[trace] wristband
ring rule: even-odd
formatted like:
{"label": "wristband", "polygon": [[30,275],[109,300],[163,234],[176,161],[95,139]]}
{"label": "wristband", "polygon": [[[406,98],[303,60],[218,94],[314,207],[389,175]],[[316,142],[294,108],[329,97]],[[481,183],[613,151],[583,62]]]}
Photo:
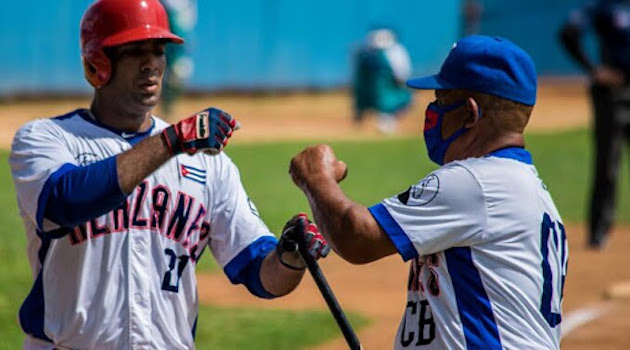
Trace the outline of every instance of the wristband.
{"label": "wristband", "polygon": [[280,244],[277,245],[276,254],[277,258],[280,263],[285,267],[292,270],[297,271],[302,271],[306,269],[306,265],[299,267],[294,266],[286,262],[281,258],[282,254],[287,251],[285,251],[280,248]]}
{"label": "wristband", "polygon": [[176,134],[175,127],[172,125],[167,128],[163,130],[162,135],[169,149],[172,156],[177,155],[183,153],[183,149]]}

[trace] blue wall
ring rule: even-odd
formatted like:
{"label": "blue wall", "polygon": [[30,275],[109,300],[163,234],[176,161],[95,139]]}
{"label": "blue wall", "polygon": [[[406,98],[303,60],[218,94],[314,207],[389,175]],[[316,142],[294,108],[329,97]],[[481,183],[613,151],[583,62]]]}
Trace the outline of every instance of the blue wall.
{"label": "blue wall", "polygon": [[39,91],[72,90],[86,87],[77,77],[82,77],[82,70],[79,49],[78,33],[79,21],[88,1],[66,0],[47,1],[43,0],[31,1],[5,1],[0,12],[0,82],[0,94],[16,91]]}
{"label": "blue wall", "polygon": [[367,29],[375,23],[390,25],[398,31],[402,41],[409,49],[414,65],[421,72],[436,69],[458,34],[458,20],[459,0],[437,1],[428,9],[425,1],[409,0],[329,0],[307,1],[283,0],[248,1],[251,7],[244,13],[242,2],[223,2],[220,10],[211,2],[199,2],[200,22],[194,44],[194,59],[197,65],[196,76],[191,83],[195,86],[228,86],[251,88],[266,86],[280,87],[295,86],[320,87],[338,86],[349,81],[349,52],[363,37]]}
{"label": "blue wall", "polygon": [[[375,24],[387,25],[396,29],[411,55],[416,75],[435,72],[461,31],[460,0],[236,0],[232,1],[198,0],[198,24],[189,43],[195,64],[195,73],[190,82],[191,87],[198,90],[310,87],[324,88],[344,86],[350,79],[350,52],[362,39],[366,30]],[[80,17],[91,0],[31,0],[27,1],[5,1],[0,19],[0,96],[18,93],[59,92],[89,92],[91,87],[84,81],[80,58],[78,33]],[[570,9],[584,1],[566,0],[484,0],[481,33],[508,37],[531,53],[541,74],[572,74],[578,71],[557,45],[557,28]]]}
{"label": "blue wall", "polygon": [[[560,27],[567,18],[569,11],[584,4],[587,0],[521,0],[517,1],[495,0],[483,0],[484,6],[483,18],[480,31],[484,34],[500,35],[508,38],[526,50],[532,57],[535,62],[538,73],[543,75],[554,74],[554,75],[579,73],[578,66],[570,60],[559,44],[558,33]],[[586,47],[593,49],[592,39],[588,34],[585,38]]]}
{"label": "blue wall", "polygon": [[[362,38],[366,30],[374,24],[390,25],[399,31],[403,43],[408,46],[414,65],[419,73],[435,70],[459,32],[458,22],[459,0],[444,0],[431,2],[430,9],[425,0],[238,0],[233,1],[199,0],[198,5],[198,24],[189,43],[195,64],[195,72],[190,84],[195,89],[253,88],[274,87],[336,87],[349,82],[349,52]],[[4,51],[0,56],[0,95],[24,92],[74,92],[89,91],[89,86],[83,79],[79,48],[79,24],[82,13],[91,1],[85,0],[32,0],[5,2],[0,15],[0,47]]]}

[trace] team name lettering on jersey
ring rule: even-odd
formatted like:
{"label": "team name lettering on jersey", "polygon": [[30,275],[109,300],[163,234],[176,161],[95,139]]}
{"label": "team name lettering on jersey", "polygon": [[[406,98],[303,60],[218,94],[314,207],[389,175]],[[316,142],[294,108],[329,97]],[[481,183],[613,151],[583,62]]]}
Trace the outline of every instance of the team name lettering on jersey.
{"label": "team name lettering on jersey", "polygon": [[[438,296],[440,293],[439,278],[438,271],[435,269],[439,266],[438,255],[436,254],[432,254],[427,256],[422,256],[414,258],[411,265],[408,283],[408,291],[421,291],[423,294],[427,292],[434,296]],[[422,275],[424,270],[427,270],[429,275],[426,287],[422,281]]]}
{"label": "team name lettering on jersey", "polygon": [[[210,230],[210,223],[203,220],[207,210],[202,202],[192,196],[180,191],[176,194],[172,194],[168,186],[159,184],[151,188],[146,180],[138,186],[130,203],[129,199],[122,203],[119,207],[100,217],[92,219],[80,225],[76,226],[68,236],[72,245],[84,243],[88,240],[98,238],[110,234],[120,233],[130,228],[139,229],[144,229],[148,228],[152,231],[179,243],[190,252],[192,261],[196,261],[200,256],[196,253],[203,251],[202,242],[208,238]],[[142,210],[145,206],[150,208],[150,215],[143,217]]]}

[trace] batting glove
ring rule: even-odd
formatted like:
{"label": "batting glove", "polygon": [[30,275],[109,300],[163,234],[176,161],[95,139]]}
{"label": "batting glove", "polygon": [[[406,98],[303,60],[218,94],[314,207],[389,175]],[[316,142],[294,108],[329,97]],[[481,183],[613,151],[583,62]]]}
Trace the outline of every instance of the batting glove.
{"label": "batting glove", "polygon": [[309,254],[316,260],[322,257],[326,257],[330,251],[330,247],[324,238],[320,233],[316,225],[309,220],[306,214],[300,213],[288,221],[284,227],[282,234],[276,248],[279,261],[287,268],[295,270],[302,270],[307,267],[298,252],[298,242],[303,240],[306,245]]}
{"label": "batting glove", "polygon": [[238,123],[227,113],[215,108],[208,108],[176,123],[165,129],[162,134],[173,156],[185,152],[192,155],[199,151],[204,151],[211,154],[218,154],[227,145],[228,141],[234,130],[238,129]]}

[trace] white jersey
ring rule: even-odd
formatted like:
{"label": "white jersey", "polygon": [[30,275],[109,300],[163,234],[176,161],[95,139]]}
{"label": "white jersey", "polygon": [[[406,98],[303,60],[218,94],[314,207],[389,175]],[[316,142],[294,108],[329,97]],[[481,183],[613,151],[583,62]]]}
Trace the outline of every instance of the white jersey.
{"label": "white jersey", "polygon": [[407,191],[370,208],[373,215],[391,238],[404,260],[411,260],[407,304],[395,341],[395,349],[559,349],[562,294],[568,259],[568,247],[564,227],[554,203],[539,177],[528,152],[520,148],[508,148],[483,158],[474,158],[449,163],[430,174]]}
{"label": "white jersey", "polygon": [[172,158],[142,182],[117,209],[71,229],[65,229],[42,217],[45,200],[42,196],[51,177],[59,176],[69,164],[80,166],[111,157],[127,150],[139,139],[159,132],[169,125],[153,116],[153,127],[145,134],[128,135],[114,132],[90,119],[86,110],[78,110],[61,117],[29,122],[18,131],[14,140],[10,160],[20,208],[28,239],[28,255],[35,284],[20,313],[20,322],[33,348],[52,349],[52,342],[64,348],[81,349],[193,349],[198,306],[195,266],[207,245],[219,264],[224,267],[255,241],[269,237],[275,239],[261,220],[241,184],[238,170],[227,155],[210,156],[202,153],[192,156],[184,154]]}

